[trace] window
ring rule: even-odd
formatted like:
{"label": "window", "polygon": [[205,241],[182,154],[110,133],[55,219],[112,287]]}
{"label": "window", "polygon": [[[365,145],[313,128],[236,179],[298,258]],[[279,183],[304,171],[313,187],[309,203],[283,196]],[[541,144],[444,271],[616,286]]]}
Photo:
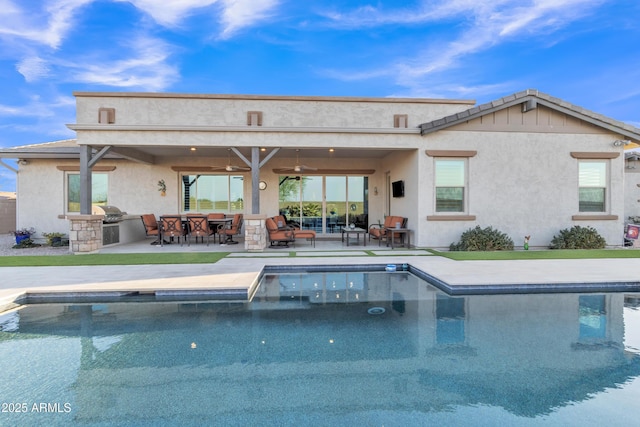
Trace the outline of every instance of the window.
{"label": "window", "polygon": [[182,212],[197,212],[201,213],[218,212],[242,212],[244,209],[244,181],[243,176],[229,175],[182,175],[182,201],[181,208]]}
{"label": "window", "polygon": [[436,212],[465,212],[465,179],[466,159],[452,159],[448,160],[442,159],[435,159],[435,182]]}
{"label": "window", "polygon": [[579,212],[605,212],[606,206],[606,195],[607,169],[605,161],[579,161]]}
{"label": "window", "polygon": [[[97,205],[108,205],[108,174],[104,173],[92,173],[92,204]],[[80,173],[67,173],[67,212],[80,212]]]}
{"label": "window", "polygon": [[581,295],[579,298],[579,311],[580,341],[590,341],[594,340],[605,339],[607,335],[606,296],[602,295]]}
{"label": "window", "polygon": [[465,321],[466,317],[465,310],[465,299],[445,296],[437,295],[436,302],[436,342],[439,344],[464,344],[465,340]]}

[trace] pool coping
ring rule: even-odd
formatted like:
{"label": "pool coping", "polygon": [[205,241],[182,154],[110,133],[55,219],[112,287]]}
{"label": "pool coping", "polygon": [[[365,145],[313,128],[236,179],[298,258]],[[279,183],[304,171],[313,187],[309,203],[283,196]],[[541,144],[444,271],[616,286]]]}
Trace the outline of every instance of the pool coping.
{"label": "pool coping", "polygon": [[210,264],[68,267],[2,267],[5,277],[20,277],[19,284],[12,284],[10,279],[0,283],[0,313],[38,298],[63,299],[75,296],[79,299],[99,294],[112,299],[124,295],[146,295],[154,293],[164,299],[212,299],[223,302],[237,301],[246,302],[251,300],[262,274],[270,269],[346,269],[381,268],[387,264],[406,265],[414,273],[451,296],[492,294],[619,292],[640,293],[640,259],[488,261],[456,261],[437,256],[421,257],[392,254],[375,260],[366,257],[306,258],[267,258],[251,259],[252,263],[226,258]]}

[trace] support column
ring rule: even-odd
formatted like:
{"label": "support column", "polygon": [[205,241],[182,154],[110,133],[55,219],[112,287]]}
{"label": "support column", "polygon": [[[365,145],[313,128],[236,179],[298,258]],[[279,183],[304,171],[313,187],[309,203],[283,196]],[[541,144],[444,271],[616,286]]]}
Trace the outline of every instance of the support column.
{"label": "support column", "polygon": [[78,254],[86,254],[98,252],[102,247],[103,219],[104,215],[70,215],[66,217],[70,221],[69,242],[70,253]]}
{"label": "support column", "polygon": [[92,152],[92,147],[87,145],[80,145],[80,201],[80,213],[83,215],[90,215],[92,211],[92,170],[90,164]]}
{"label": "support column", "polygon": [[267,245],[267,232],[265,224],[266,215],[262,214],[254,215],[244,215],[245,241],[245,249],[249,252],[263,252]]}
{"label": "support column", "polygon": [[259,147],[251,147],[251,165],[252,187],[252,214],[260,214],[260,192],[259,188],[260,174],[260,156]]}

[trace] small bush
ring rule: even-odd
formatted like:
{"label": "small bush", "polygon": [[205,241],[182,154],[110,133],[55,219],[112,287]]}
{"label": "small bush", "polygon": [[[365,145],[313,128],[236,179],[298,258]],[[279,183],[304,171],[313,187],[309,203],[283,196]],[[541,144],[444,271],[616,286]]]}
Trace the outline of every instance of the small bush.
{"label": "small bush", "polygon": [[65,241],[64,243],[63,238],[65,238],[65,234],[63,233],[56,232],[52,232],[50,233],[43,233],[43,236],[47,239],[47,243],[49,246],[56,247],[65,246]]}
{"label": "small bush", "polygon": [[571,229],[560,230],[559,235],[553,237],[550,247],[552,249],[603,249],[606,245],[606,241],[594,228],[590,227],[573,226]]}
{"label": "small bush", "polygon": [[467,230],[461,236],[460,242],[456,244],[452,243],[449,249],[452,251],[484,251],[507,250],[514,250],[514,245],[513,240],[503,233],[490,227],[483,229],[479,226],[476,226],[475,228]]}

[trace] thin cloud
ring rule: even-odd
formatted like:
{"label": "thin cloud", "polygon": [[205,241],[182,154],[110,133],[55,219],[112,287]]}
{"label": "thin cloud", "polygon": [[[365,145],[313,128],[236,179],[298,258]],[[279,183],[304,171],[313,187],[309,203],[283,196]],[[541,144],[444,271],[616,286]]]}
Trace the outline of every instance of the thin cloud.
{"label": "thin cloud", "polygon": [[114,60],[99,60],[92,58],[81,64],[67,64],[72,70],[72,81],[118,87],[137,88],[154,91],[163,90],[179,79],[179,73],[176,67],[168,64],[167,60],[170,55],[171,49],[167,44],[158,39],[143,37],[138,37],[130,47],[132,53],[130,58]]}
{"label": "thin cloud", "polygon": [[274,10],[279,4],[280,0],[223,0],[224,7],[222,14],[222,21],[224,28],[220,37],[223,39],[227,39],[243,28],[252,26],[256,23],[272,17],[275,12]]}
{"label": "thin cloud", "polygon": [[457,21],[460,31],[449,41],[440,40],[413,54],[410,58],[396,60],[395,65],[385,65],[384,69],[349,73],[328,73],[329,76],[340,74],[348,76],[347,80],[352,80],[362,77],[387,75],[394,78],[399,85],[418,89],[425,84],[425,77],[435,74],[446,72],[459,66],[463,58],[481,52],[525,34],[530,37],[542,34],[547,35],[591,13],[605,1],[603,0],[530,0],[525,1],[497,0],[490,2],[479,2],[475,0],[463,0],[447,1],[423,1],[418,7],[395,10],[366,6],[347,13],[328,12],[324,14],[330,21],[333,26],[338,26],[344,29],[353,29],[393,25],[423,25],[431,23],[441,23],[448,19]]}
{"label": "thin cloud", "polygon": [[45,77],[49,74],[50,68],[47,62],[41,58],[36,56],[37,57],[29,57],[24,59],[17,64],[16,68],[19,73],[22,74],[27,82],[33,82],[43,77]]}
{"label": "thin cloud", "polygon": [[73,27],[75,17],[79,9],[95,0],[52,0],[44,2],[43,7],[25,9],[24,5],[33,5],[29,2],[20,2],[9,0],[0,0],[0,38],[19,39],[45,45],[57,50],[64,38]]}
{"label": "thin cloud", "polygon": [[168,27],[176,27],[180,25],[182,21],[202,9],[215,4],[219,0],[165,0],[161,1],[155,0],[114,0],[118,2],[124,2],[133,4],[137,8],[150,16],[159,24]]}
{"label": "thin cloud", "polygon": [[38,95],[33,95],[26,104],[27,105],[17,106],[6,105],[0,104],[0,116],[29,117],[37,117],[41,118],[48,117],[56,117],[60,109],[75,109],[75,100],[73,97],[65,96],[55,96],[50,99],[44,100]]}
{"label": "thin cloud", "polygon": [[[162,2],[155,0],[115,0],[129,3],[150,16],[160,25],[171,28],[180,27],[183,21],[196,14],[205,11],[210,7],[212,16],[218,14],[222,29],[219,35],[219,39],[228,39],[243,29],[254,25],[270,18],[274,15],[276,7],[280,4],[280,0],[166,0]],[[211,9],[215,4],[217,7]]]}

